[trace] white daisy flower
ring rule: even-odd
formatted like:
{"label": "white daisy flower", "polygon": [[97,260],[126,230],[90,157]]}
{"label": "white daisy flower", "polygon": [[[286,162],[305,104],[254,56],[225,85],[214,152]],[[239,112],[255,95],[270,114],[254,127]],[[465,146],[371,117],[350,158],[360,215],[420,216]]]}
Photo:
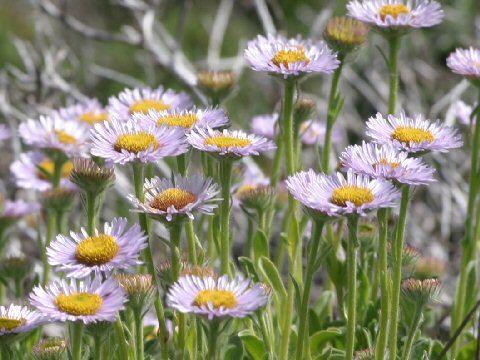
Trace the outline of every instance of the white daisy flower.
{"label": "white daisy flower", "polygon": [[88,278],[81,280],[63,280],[52,283],[45,288],[38,286],[33,289],[30,295],[30,302],[34,306],[44,315],[54,321],[81,321],[86,324],[103,321],[112,322],[116,320],[119,311],[124,310],[124,304],[127,300],[124,291],[118,283],[110,278],[101,283],[100,277],[96,276],[92,281]]}
{"label": "white daisy flower", "polygon": [[218,278],[190,276],[182,277],[171,287],[167,296],[167,305],[183,313],[192,313],[202,315],[206,315],[210,321],[216,317],[221,317],[225,316],[242,318],[251,314],[266,305],[268,299],[264,290],[260,284],[251,284],[250,280],[245,280],[237,279],[230,281],[226,274]]}
{"label": "white daisy flower", "polygon": [[474,83],[475,85],[480,86],[480,49],[471,47],[468,49],[456,49],[456,51],[450,54],[447,60],[447,65],[454,73],[459,74],[464,76]]}
{"label": "white daisy flower", "polygon": [[67,277],[78,278],[84,278],[92,274],[97,274],[101,272],[109,273],[116,269],[127,269],[131,267],[142,263],[139,259],[141,251],[147,247],[146,237],[138,223],[127,229],[127,218],[116,218],[110,223],[105,223],[103,232],[95,231],[95,235],[91,236],[87,233],[86,228],[81,228],[81,233],[70,232],[70,236],[58,235],[47,249],[48,263],[56,268],[56,271],[65,272]]}
{"label": "white daisy flower", "polygon": [[0,306],[0,342],[11,340],[19,340],[19,335],[25,335],[29,332],[42,325],[46,322],[43,315],[25,306],[10,304],[8,307],[4,306]]}
{"label": "white daisy flower", "polygon": [[251,126],[253,133],[264,137],[270,139],[275,139],[276,135],[276,131],[275,131],[279,118],[279,114],[275,112],[271,114],[264,114],[258,115],[253,117],[251,121]]}
{"label": "white daisy flower", "polygon": [[92,126],[96,123],[100,123],[109,120],[109,114],[100,102],[97,99],[93,98],[91,99],[87,99],[86,101],[62,108],[54,111],[53,114],[58,116],[66,120],[75,120]]}
{"label": "white daisy flower", "polygon": [[460,100],[455,103],[454,107],[455,111],[455,115],[461,124],[468,126],[475,124],[476,120],[475,116],[472,119],[473,112],[474,110],[478,105],[475,103],[471,106]]}
{"label": "white daisy flower", "polygon": [[[318,145],[322,146],[324,143],[326,131],[326,123],[312,120],[304,121],[300,126],[300,137],[303,144],[310,145]],[[332,130],[332,142],[335,143],[342,140],[343,136],[341,131],[336,127]]]}
{"label": "white daisy flower", "polygon": [[36,202],[27,202],[23,200],[14,200],[16,201],[8,200],[3,200],[0,196],[0,222],[3,220],[13,220],[33,214],[39,212],[41,209],[41,205]]}

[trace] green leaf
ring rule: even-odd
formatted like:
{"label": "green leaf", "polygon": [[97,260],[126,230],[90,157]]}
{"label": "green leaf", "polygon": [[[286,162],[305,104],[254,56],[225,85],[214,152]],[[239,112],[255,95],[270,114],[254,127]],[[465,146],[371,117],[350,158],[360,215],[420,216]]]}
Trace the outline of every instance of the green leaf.
{"label": "green leaf", "polygon": [[262,257],[269,257],[269,243],[267,238],[263,231],[259,230],[258,229],[254,239],[254,245],[253,243],[254,252],[255,264],[257,264],[259,259]]}
{"label": "green leaf", "polygon": [[[241,360],[244,359],[245,354],[244,352],[244,348],[241,339],[237,336],[235,336],[230,339],[227,350],[224,355],[225,359],[237,360]],[[192,357],[193,360],[196,357]]]}
{"label": "green leaf", "polygon": [[310,337],[310,348],[312,353],[316,353],[321,351],[327,342],[337,337],[342,336],[342,331],[337,328],[328,328],[330,329],[322,330],[318,331]]}
{"label": "green leaf", "polygon": [[267,282],[273,289],[276,295],[283,301],[287,296],[287,292],[283,284],[280,274],[278,270],[274,264],[269,258],[262,256],[259,260],[258,264],[259,270],[262,276],[263,280]]}
{"label": "green leaf", "polygon": [[262,341],[249,330],[243,330],[238,335],[241,339],[244,346],[248,352],[254,360],[262,360],[263,356],[266,352]]}
{"label": "green leaf", "polygon": [[259,278],[253,262],[251,258],[245,257],[239,257],[238,260],[242,266],[243,269],[249,276],[253,281],[258,282]]}

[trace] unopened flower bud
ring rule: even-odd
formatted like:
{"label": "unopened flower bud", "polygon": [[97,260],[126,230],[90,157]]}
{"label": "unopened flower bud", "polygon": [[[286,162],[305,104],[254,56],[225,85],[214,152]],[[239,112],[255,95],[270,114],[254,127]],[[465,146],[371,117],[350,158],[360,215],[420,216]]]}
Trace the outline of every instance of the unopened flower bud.
{"label": "unopened flower bud", "polygon": [[153,299],[154,291],[155,287],[153,283],[152,276],[149,274],[120,274],[116,276],[116,279],[123,288],[128,297],[129,301],[126,305],[141,311],[146,311],[151,304]]}
{"label": "unopened flower bud", "polygon": [[69,188],[53,188],[42,193],[42,203],[46,209],[55,211],[59,212],[69,210],[73,205],[77,191],[73,189]]}
{"label": "unopened flower bud", "polygon": [[65,340],[60,338],[49,338],[51,339],[44,340],[38,343],[32,348],[32,352],[34,359],[39,360],[58,360],[65,359],[66,357],[67,344]]}
{"label": "unopened flower bud", "polygon": [[243,207],[247,209],[251,209],[259,211],[264,211],[270,208],[275,200],[276,197],[274,189],[268,185],[245,185],[240,187],[236,194],[237,198]]}
{"label": "unopened flower bud", "polygon": [[411,301],[416,304],[424,305],[431,301],[436,299],[439,295],[441,283],[438,279],[425,279],[423,280],[410,278],[402,281],[402,293],[403,297]]}
{"label": "unopened flower bud", "polygon": [[375,358],[375,352],[374,350],[369,348],[369,349],[360,350],[355,353],[355,360],[374,360]]}
{"label": "unopened flower bud", "polygon": [[69,179],[81,189],[88,193],[99,194],[111,187],[115,180],[114,167],[108,168],[98,166],[92,159],[82,158],[78,158],[73,160],[73,170]]}
{"label": "unopened flower bud", "polygon": [[354,50],[361,45],[366,42],[369,30],[369,27],[364,23],[349,17],[334,17],[328,21],[324,34],[324,38],[330,46],[341,54],[347,54]]}
{"label": "unopened flower bud", "polygon": [[21,282],[30,274],[33,268],[33,260],[28,257],[18,256],[20,257],[10,257],[0,260],[0,277],[11,280]]}
{"label": "unopened flower bud", "polygon": [[228,71],[210,71],[206,70],[198,73],[197,79],[197,83],[201,90],[205,92],[209,96],[213,102],[217,104],[221,102],[224,98],[228,96],[234,87],[236,83],[236,77],[232,72]]}

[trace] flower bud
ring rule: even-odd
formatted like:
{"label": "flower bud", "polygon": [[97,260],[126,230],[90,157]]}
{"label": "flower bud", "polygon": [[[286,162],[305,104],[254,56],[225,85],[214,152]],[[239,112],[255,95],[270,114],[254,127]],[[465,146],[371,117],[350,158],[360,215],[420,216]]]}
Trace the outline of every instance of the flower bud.
{"label": "flower bud", "polygon": [[47,210],[51,210],[59,212],[70,210],[73,205],[77,191],[73,189],[67,188],[53,188],[42,193],[42,201],[43,205]]}
{"label": "flower bud", "polygon": [[260,212],[265,211],[271,207],[276,197],[274,189],[268,185],[245,185],[240,187],[236,194],[236,196],[242,206],[247,209],[251,209],[256,210]]}
{"label": "flower bud", "polygon": [[67,344],[65,340],[61,338],[49,338],[51,339],[44,340],[36,344],[32,349],[32,353],[35,360],[58,360],[65,359],[66,357]]}
{"label": "flower bud", "polygon": [[79,188],[88,193],[100,194],[113,185],[115,179],[114,168],[99,167],[92,159],[82,158],[78,158],[73,160],[73,170],[70,176],[70,180],[79,187]]}
{"label": "flower bud", "polygon": [[220,103],[224,98],[228,96],[234,87],[236,83],[236,77],[232,72],[228,71],[210,71],[206,70],[198,73],[197,79],[197,83],[200,89],[216,104]]}
{"label": "flower bud", "polygon": [[374,360],[375,358],[375,353],[374,349],[369,348],[369,349],[360,350],[355,353],[355,360]]}
{"label": "flower bud", "polygon": [[10,257],[0,260],[0,277],[1,277],[7,280],[11,280],[21,282],[32,272],[33,268],[33,260],[28,257],[19,256],[21,257]]}
{"label": "flower bud", "polygon": [[424,305],[438,297],[440,291],[440,287],[441,283],[438,279],[426,279],[422,280],[418,279],[410,278],[402,281],[402,287],[401,291],[404,298],[409,300],[416,304],[420,305]]}
{"label": "flower bud", "polygon": [[338,51],[341,55],[345,55],[351,52],[366,42],[370,28],[364,23],[349,17],[334,17],[328,21],[327,26],[324,33],[324,37],[326,41],[334,50]]}
{"label": "flower bud", "polygon": [[116,279],[125,291],[129,300],[126,306],[130,306],[133,309],[141,311],[142,313],[148,309],[153,300],[155,286],[154,286],[151,274],[117,274]]}

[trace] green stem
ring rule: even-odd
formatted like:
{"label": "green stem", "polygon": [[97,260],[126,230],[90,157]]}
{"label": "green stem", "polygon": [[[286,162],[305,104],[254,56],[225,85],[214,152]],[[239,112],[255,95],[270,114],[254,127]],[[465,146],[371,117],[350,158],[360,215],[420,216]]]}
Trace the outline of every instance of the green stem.
{"label": "green stem", "polygon": [[135,326],[135,331],[136,351],[137,359],[139,360],[143,360],[144,358],[144,333],[143,320],[142,311],[138,311],[138,309],[133,311]]}
{"label": "green stem", "polygon": [[215,319],[214,320],[209,322],[208,343],[208,352],[207,359],[210,360],[218,360],[217,357],[218,350],[217,347],[217,342],[219,325],[219,321]]}
{"label": "green stem", "polygon": [[194,225],[192,220],[188,220],[186,223],[185,228],[187,240],[188,250],[189,261],[192,265],[196,265],[197,261],[196,243],[196,239],[195,234]]}
{"label": "green stem", "polygon": [[66,233],[67,229],[67,223],[68,215],[66,211],[62,210],[61,210],[56,213],[56,223],[57,233],[60,234]]}
{"label": "green stem", "polygon": [[338,116],[338,112],[339,87],[342,69],[343,69],[344,60],[342,56],[339,60],[340,60],[340,64],[333,74],[330,92],[328,107],[325,138],[323,148],[322,165],[322,169],[327,175],[330,171],[330,162],[332,143],[332,138],[333,128],[335,123]]}
{"label": "green stem", "polygon": [[253,245],[255,232],[254,231],[254,223],[252,219],[248,215],[247,220],[247,236],[245,249],[244,256],[248,257],[252,257],[253,255]]}
{"label": "green stem", "polygon": [[127,345],[128,343],[125,337],[125,335],[123,325],[120,316],[118,316],[116,321],[115,324],[116,333],[118,341],[119,348],[118,357],[119,355],[119,360],[128,360],[128,350]]}
{"label": "green stem", "polygon": [[177,169],[178,173],[182,176],[185,176],[187,171],[187,153],[183,153],[185,154],[181,154],[176,157],[177,163]]}
{"label": "green stem", "polygon": [[94,359],[97,360],[102,360],[102,356],[101,352],[102,346],[101,347],[102,337],[99,335],[95,335],[93,336],[94,340]]}
{"label": "green stem", "polygon": [[266,346],[268,357],[266,358],[270,358],[273,354],[273,348],[271,340],[265,319],[266,313],[262,311],[258,313],[258,318],[263,341]]}
{"label": "green stem", "polygon": [[391,303],[390,326],[390,335],[389,339],[390,347],[390,359],[396,359],[397,351],[397,342],[399,311],[400,292],[402,276],[402,254],[405,231],[407,218],[407,214],[409,202],[409,185],[403,185],[399,217],[394,242],[392,247],[393,255],[393,278]]}
{"label": "green stem", "polygon": [[56,215],[55,211],[49,210],[47,216],[48,216],[47,225],[47,232],[46,236],[45,243],[42,249],[42,258],[44,262],[43,265],[44,270],[43,275],[42,286],[46,286],[49,280],[50,265],[48,261],[48,258],[46,254],[46,250],[55,235]]}
{"label": "green stem", "polygon": [[411,352],[415,336],[416,333],[420,323],[422,306],[416,303],[415,308],[415,312],[413,317],[412,322],[408,331],[408,336],[406,341],[402,358],[402,360],[409,360],[411,355]]}
{"label": "green stem", "polygon": [[180,260],[180,256],[181,250],[180,246],[181,242],[181,238],[182,222],[176,222],[171,224],[169,228],[170,234],[171,257],[172,271],[172,278],[174,282],[178,280],[180,273],[181,268]]}
{"label": "green stem", "polygon": [[399,80],[398,73],[398,63],[400,50],[401,40],[401,35],[394,34],[388,38],[389,46],[389,74],[390,80],[389,97],[389,101],[388,114],[395,114],[398,91],[398,84]]}
{"label": "green stem", "polygon": [[186,314],[180,313],[177,314],[178,320],[178,338],[177,347],[179,352],[178,357],[178,359],[183,360],[185,355],[186,339],[186,326],[187,328],[186,319]]}
{"label": "green stem", "polygon": [[379,233],[379,257],[378,264],[380,275],[381,299],[381,306],[380,327],[375,348],[376,353],[375,358],[377,360],[383,360],[385,357],[387,345],[389,316],[390,310],[390,292],[387,255],[388,239],[388,227],[389,209],[378,209]]}
{"label": "green stem", "polygon": [[15,298],[17,299],[21,299],[23,296],[23,279],[15,279]]}
{"label": "green stem", "polygon": [[53,188],[59,188],[62,177],[62,170],[64,165],[67,160],[67,158],[63,155],[57,155],[57,159],[55,159],[54,164],[54,174],[53,172],[52,182]]}
{"label": "green stem", "polygon": [[93,236],[95,231],[96,223],[96,205],[97,207],[96,200],[96,194],[92,192],[86,192],[86,197],[87,219],[87,230],[90,235]]}
{"label": "green stem", "polygon": [[297,341],[297,359],[303,359],[303,354],[305,337],[309,336],[307,331],[308,327],[308,314],[311,286],[312,286],[314,273],[316,269],[317,257],[318,252],[319,252],[321,236],[323,230],[324,224],[323,222],[315,222],[313,228],[313,233],[311,239],[311,245],[308,252],[306,273],[305,278],[303,293],[300,309],[300,314],[299,327]]}
{"label": "green stem", "polygon": [[71,343],[72,353],[72,360],[81,360],[82,342],[82,338],[83,334],[84,326],[82,321],[76,321],[72,323],[72,329],[71,334],[72,338],[70,339]]}
{"label": "green stem", "polygon": [[355,215],[350,215],[348,219],[348,224],[349,234],[347,246],[347,275],[348,273],[347,282],[347,325],[346,360],[353,360],[354,353],[355,339],[356,311],[356,282],[357,252],[358,244],[357,237],[358,217]]}
{"label": "green stem", "polygon": [[231,184],[232,166],[232,162],[228,160],[223,160],[220,165],[220,176],[222,187],[222,194],[223,200],[221,206],[221,212],[220,216],[221,224],[221,236],[220,240],[221,256],[221,274],[229,274],[229,266],[230,244],[230,192]]}
{"label": "green stem", "polygon": [[215,244],[215,240],[214,235],[215,237],[214,228],[214,224],[215,216],[209,216],[208,219],[208,223],[207,244],[207,255],[209,260],[210,258],[210,261],[214,261],[216,253]]}
{"label": "green stem", "polygon": [[11,360],[10,352],[9,349],[9,345],[5,344],[1,344],[0,347],[1,356],[1,360]]}

